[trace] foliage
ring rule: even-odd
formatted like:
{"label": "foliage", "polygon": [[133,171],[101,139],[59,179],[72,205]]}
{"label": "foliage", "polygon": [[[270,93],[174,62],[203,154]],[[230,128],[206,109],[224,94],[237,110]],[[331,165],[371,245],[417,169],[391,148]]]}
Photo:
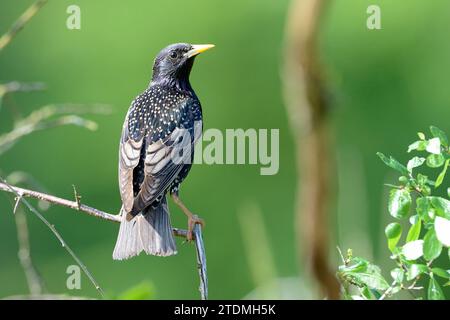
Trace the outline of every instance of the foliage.
{"label": "foliage", "polygon": [[[396,185],[388,185],[391,189],[389,193],[388,212],[395,220],[386,226],[385,233],[391,258],[395,263],[395,267],[390,271],[392,281],[390,285],[383,276],[380,268],[366,260],[359,257],[354,257],[350,249],[345,257],[341,255],[344,264],[339,267],[338,276],[342,284],[344,297],[348,299],[377,299],[381,300],[394,295],[402,290],[406,290],[419,299],[441,300],[446,299],[442,290],[441,280],[445,281],[444,286],[450,285],[450,271],[435,266],[435,262],[445,251],[445,259],[449,270],[450,248],[450,200],[434,194],[445,193],[450,199],[450,187],[445,189],[443,184],[450,162],[449,140],[444,132],[436,127],[430,126],[431,136],[428,140],[424,133],[418,132],[419,139],[408,146],[408,153],[416,152],[420,154],[411,158],[405,166],[392,157],[388,157],[381,153],[377,154],[384,163],[401,174]],[[427,170],[439,172],[433,174],[434,181],[423,173]],[[421,290],[423,297],[417,297],[412,293],[416,290]],[[426,286],[426,290],[418,285],[419,280]]]}

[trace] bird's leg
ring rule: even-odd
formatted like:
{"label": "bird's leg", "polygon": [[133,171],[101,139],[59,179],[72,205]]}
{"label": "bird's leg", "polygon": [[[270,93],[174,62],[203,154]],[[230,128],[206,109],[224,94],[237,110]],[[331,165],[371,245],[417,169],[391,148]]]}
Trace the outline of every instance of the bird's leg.
{"label": "bird's leg", "polygon": [[193,229],[195,225],[196,224],[200,224],[203,228],[205,225],[204,220],[200,218],[196,215],[191,212],[184,204],[179,197],[177,193],[171,193],[171,196],[174,202],[183,212],[188,218],[188,227],[187,240],[190,241],[193,239]]}

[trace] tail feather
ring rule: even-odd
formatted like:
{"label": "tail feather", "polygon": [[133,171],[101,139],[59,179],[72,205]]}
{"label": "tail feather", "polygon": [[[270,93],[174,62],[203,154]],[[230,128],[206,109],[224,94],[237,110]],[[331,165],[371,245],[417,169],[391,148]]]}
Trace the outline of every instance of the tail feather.
{"label": "tail feather", "polygon": [[143,251],[150,255],[163,256],[169,256],[177,253],[166,199],[164,197],[157,208],[147,208],[144,212],[140,213],[131,220],[127,221],[125,211],[121,210],[122,219],[116,245],[113,254],[113,259],[118,260],[124,260],[138,255]]}

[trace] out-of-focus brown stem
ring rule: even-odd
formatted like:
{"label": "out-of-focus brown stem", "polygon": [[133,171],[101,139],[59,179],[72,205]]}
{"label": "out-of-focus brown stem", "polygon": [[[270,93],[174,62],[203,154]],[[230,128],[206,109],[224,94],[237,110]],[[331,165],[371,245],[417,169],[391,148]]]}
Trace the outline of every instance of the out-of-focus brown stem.
{"label": "out-of-focus brown stem", "polygon": [[292,0],[286,27],[285,63],[283,76],[285,99],[296,143],[297,161],[297,169],[299,173],[297,202],[296,209],[296,225],[299,247],[303,249],[301,257],[306,256],[307,266],[317,281],[323,294],[329,299],[339,299],[339,286],[334,273],[328,263],[329,247],[329,234],[328,221],[330,194],[334,174],[331,172],[333,156],[329,139],[328,104],[322,69],[317,48],[318,33],[323,12],[329,0]]}

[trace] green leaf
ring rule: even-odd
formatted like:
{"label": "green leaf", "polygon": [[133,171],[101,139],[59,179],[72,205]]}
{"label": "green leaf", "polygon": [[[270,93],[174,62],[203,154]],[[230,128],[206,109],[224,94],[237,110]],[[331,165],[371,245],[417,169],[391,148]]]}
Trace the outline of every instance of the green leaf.
{"label": "green leaf", "polygon": [[426,148],[426,151],[433,154],[440,154],[441,152],[441,148],[440,139],[438,138],[433,138],[429,140],[428,141]]}
{"label": "green leaf", "polygon": [[442,216],[448,219],[450,219],[450,201],[444,198],[438,197],[428,197],[428,199],[433,207],[437,210],[438,215]]}
{"label": "green leaf", "polygon": [[[438,188],[442,183],[445,177],[447,170],[447,169],[450,165],[450,158],[448,159],[447,159],[443,168],[443,169],[437,178],[435,184],[435,188]],[[450,198],[450,195],[449,196]]]}
{"label": "green leaf", "polygon": [[426,265],[422,264],[411,264],[407,272],[407,281],[410,281],[414,279],[420,275],[420,274],[427,273],[428,269],[428,268]]}
{"label": "green leaf", "polygon": [[379,291],[374,289],[370,289],[370,290],[372,294],[375,298],[377,300],[379,300],[380,299],[382,295]]}
{"label": "green leaf", "polygon": [[409,173],[406,167],[400,163],[395,159],[392,157],[388,158],[383,154],[379,152],[377,154],[384,163],[388,166],[398,171],[404,175],[408,175]]}
{"label": "green leaf", "polygon": [[392,216],[399,219],[403,218],[408,215],[411,205],[412,200],[409,191],[404,189],[392,189],[390,193],[389,202],[388,206],[389,212]]}
{"label": "green leaf", "polygon": [[427,222],[429,219],[428,213],[431,205],[428,198],[426,197],[420,197],[416,199],[416,210],[421,219],[425,222]]}
{"label": "green leaf", "polygon": [[437,216],[435,219],[434,228],[436,235],[437,239],[439,240],[441,244],[447,247],[450,247],[450,220]]}
{"label": "green leaf", "polygon": [[409,222],[412,226],[413,225],[419,221],[420,220],[420,216],[417,214],[410,216],[409,218]]}
{"label": "green leaf", "polygon": [[437,239],[434,229],[430,229],[426,234],[424,238],[423,250],[424,258],[428,261],[434,260],[435,259],[440,255],[442,250],[442,246],[441,242]]}
{"label": "green leaf", "polygon": [[427,176],[424,175],[419,173],[418,175],[417,173],[417,180],[418,184],[422,186],[430,182],[430,181]]}
{"label": "green leaf", "polygon": [[386,290],[389,286],[389,285],[380,273],[376,273],[365,272],[361,273],[356,273],[352,275],[357,282],[364,284],[370,288],[380,290]]}
{"label": "green leaf", "polygon": [[369,263],[369,262],[363,259],[355,258],[353,258],[349,265],[345,265],[339,266],[339,271],[343,273],[358,272],[360,272],[366,270]]}
{"label": "green leaf", "polygon": [[391,270],[391,276],[393,279],[397,284],[401,284],[403,281],[405,273],[403,269],[399,268],[394,268],[396,269]]}
{"label": "green leaf", "polygon": [[431,168],[436,168],[440,167],[444,164],[445,160],[444,156],[441,154],[431,154],[427,156],[426,162],[427,166]]}
{"label": "green leaf", "polygon": [[351,271],[344,270],[343,268],[340,268],[342,278],[349,278],[360,287],[367,286],[372,289],[382,290],[386,290],[389,286],[385,279],[382,277],[380,268],[375,265],[371,264],[363,259],[359,259],[356,265],[363,265],[366,267],[354,269]]}
{"label": "green leaf", "polygon": [[404,256],[406,260],[410,260],[411,261],[415,260],[419,258],[423,255],[423,247],[424,241],[422,240],[416,240],[406,243],[402,248],[402,253]]}
{"label": "green leaf", "polygon": [[418,240],[420,235],[421,227],[422,224],[420,219],[417,220],[410,228],[407,235],[406,242],[410,242],[413,241]]}
{"label": "green leaf", "polygon": [[442,290],[439,285],[437,281],[432,277],[431,276],[428,288],[428,299],[431,300],[445,300],[445,297]]}
{"label": "green leaf", "polygon": [[366,299],[369,300],[373,299],[372,298],[372,295],[370,289],[366,286],[364,286],[364,287],[361,291],[362,296]]}
{"label": "green leaf", "polygon": [[407,152],[409,153],[414,150],[421,151],[425,150],[427,145],[427,141],[423,141],[419,140],[420,141],[416,141],[408,146],[408,148]]}
{"label": "green leaf", "polygon": [[434,126],[430,126],[430,130],[434,138],[435,137],[440,139],[441,144],[447,147],[448,147],[448,139],[445,133],[440,129]]}
{"label": "green leaf", "polygon": [[440,268],[434,267],[436,268],[432,268],[431,270],[433,273],[434,274],[445,279],[450,279],[450,272],[441,268]]}
{"label": "green leaf", "polygon": [[413,169],[420,166],[424,163],[426,159],[421,157],[417,157],[417,156],[408,161],[407,166],[407,171],[411,173]]}
{"label": "green leaf", "polygon": [[385,229],[385,234],[388,240],[388,246],[391,252],[394,251],[395,248],[401,236],[402,232],[402,228],[400,224],[398,223],[390,223]]}
{"label": "green leaf", "polygon": [[426,139],[425,134],[422,132],[418,132],[417,134],[419,138],[419,139],[424,140]]}

